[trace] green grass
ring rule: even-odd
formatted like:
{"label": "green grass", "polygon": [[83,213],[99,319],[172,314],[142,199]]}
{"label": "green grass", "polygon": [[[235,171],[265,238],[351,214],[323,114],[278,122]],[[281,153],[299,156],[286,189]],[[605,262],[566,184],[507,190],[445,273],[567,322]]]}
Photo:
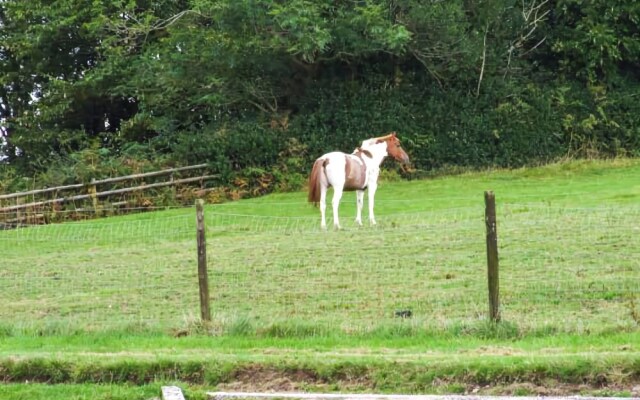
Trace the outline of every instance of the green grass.
{"label": "green grass", "polygon": [[[259,391],[286,390],[400,393],[462,393],[481,387],[486,394],[507,393],[532,389],[516,385],[525,381],[539,388],[563,388],[561,394],[590,394],[629,395],[640,379],[639,333],[598,335],[570,335],[512,340],[422,336],[389,340],[348,338],[266,339],[227,337],[216,338],[200,336],[177,338],[165,336],[142,336],[82,335],[71,337],[9,338],[0,343],[0,381],[46,383],[52,387],[18,385],[0,386],[0,390],[49,392],[49,398],[70,398],[71,393],[94,389],[101,396],[110,390],[137,398],[157,390],[150,382],[159,384],[175,383],[193,394],[187,398],[200,398],[206,390]],[[135,391],[132,385],[142,386]]]}
{"label": "green grass", "polygon": [[[298,390],[422,393],[463,393],[478,387],[507,385],[498,393],[537,394],[535,387],[509,386],[523,381],[539,386],[575,385],[564,392],[627,395],[640,379],[640,191],[640,160],[575,162],[513,171],[488,171],[406,182],[383,182],[376,198],[377,228],[354,226],[354,194],[345,194],[341,209],[343,231],[320,231],[318,211],[305,203],[305,193],[290,193],[206,207],[208,265],[213,318],[210,326],[199,323],[194,209],[186,208],[0,232],[0,381],[16,383],[0,387],[4,398],[44,397],[51,398],[83,398],[94,389],[97,398],[150,398],[163,382],[181,382],[198,399],[205,389],[274,389],[272,382],[290,382]],[[502,324],[488,323],[483,190],[494,190],[498,205]],[[412,310],[411,319],[394,317],[399,310]],[[49,385],[23,385],[26,380]],[[249,376],[257,376],[252,387]]]}
{"label": "green grass", "polygon": [[20,357],[33,358],[42,358],[57,352],[56,361],[72,361],[98,359],[106,361],[125,361],[133,355],[141,359],[150,360],[166,359],[177,360],[195,360],[224,359],[238,361],[257,362],[280,359],[288,355],[302,361],[315,359],[327,361],[356,359],[369,360],[380,359],[409,361],[442,360],[463,354],[470,359],[475,358],[508,356],[534,358],[561,358],[565,356],[594,356],[620,353],[635,358],[640,352],[640,332],[581,335],[569,334],[538,337],[509,338],[484,338],[473,336],[448,334],[428,335],[424,334],[406,337],[346,337],[272,338],[239,337],[229,336],[213,337],[199,335],[177,338],[166,335],[141,335],[86,334],[71,336],[23,336],[4,338],[0,343],[0,357],[8,359],[16,355],[16,349],[20,349]]}
{"label": "green grass", "polygon": [[[88,384],[60,384],[56,385],[40,384],[11,384],[0,386],[0,394],[3,400],[61,399],[70,400],[83,400],[87,399],[96,400],[147,400],[153,398],[160,398],[161,388],[159,384],[154,384],[141,386],[102,384],[104,385]],[[191,393],[187,392],[188,398],[193,400],[205,398],[204,391],[200,391]]]}
{"label": "green grass", "polygon": [[[318,212],[304,202],[304,193],[282,194],[206,207],[209,272],[213,317],[212,331],[217,334],[273,336],[319,336],[335,334],[413,335],[419,332],[456,332],[483,335],[537,335],[558,332],[604,332],[636,329],[640,318],[640,183],[640,162],[629,160],[609,162],[578,162],[511,171],[489,171],[420,181],[384,182],[378,192],[376,209],[379,226],[358,228],[353,223],[354,208],[353,194],[346,193],[341,209],[344,231],[320,231]],[[0,250],[3,267],[0,271],[0,334],[72,334],[79,331],[164,332],[180,330],[199,331],[194,209],[188,208],[0,232]],[[502,316],[510,328],[498,333],[485,329],[487,308],[483,190],[495,190],[498,204]],[[394,316],[398,310],[412,310],[412,318],[405,320]]]}

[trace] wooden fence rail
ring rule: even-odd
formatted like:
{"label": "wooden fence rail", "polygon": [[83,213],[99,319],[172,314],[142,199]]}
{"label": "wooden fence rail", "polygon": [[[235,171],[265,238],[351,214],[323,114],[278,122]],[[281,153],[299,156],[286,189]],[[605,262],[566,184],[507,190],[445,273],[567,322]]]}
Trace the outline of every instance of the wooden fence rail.
{"label": "wooden fence rail", "polygon": [[[97,211],[99,207],[98,198],[150,189],[204,181],[218,177],[218,175],[204,175],[179,179],[174,179],[173,173],[202,169],[206,168],[207,164],[196,165],[173,168],[163,170],[97,180],[85,183],[81,183],[0,195],[0,216],[4,216],[5,223],[21,222],[26,219],[21,210],[36,209],[49,205],[82,200],[91,200],[93,211]],[[171,175],[170,180],[115,189],[98,191],[96,187],[100,185],[111,184],[138,179]],[[81,194],[73,194],[66,196],[57,195],[61,191],[80,190]],[[41,196],[53,192],[57,197],[46,199],[35,199],[36,196]],[[13,200],[14,204],[2,206],[2,201]],[[32,196],[31,202],[25,202],[25,198]],[[42,214],[34,213],[33,217],[42,217]],[[16,214],[10,219],[9,214]],[[113,204],[124,204],[121,201]]]}
{"label": "wooden fence rail", "polygon": [[207,164],[197,164],[199,165],[188,166],[169,169],[125,176],[104,179],[90,182],[91,183],[83,183],[33,190],[24,192],[20,192],[2,195],[0,195],[0,200],[22,197],[33,195],[66,190],[75,189],[109,183],[113,183],[142,178],[160,176],[178,172],[197,169],[201,169],[207,166]]}
{"label": "wooden fence rail", "polygon": [[69,201],[84,200],[96,197],[104,197],[110,195],[120,194],[130,192],[148,189],[175,185],[177,184],[188,183],[211,179],[217,177],[217,175],[205,175],[205,176],[181,179],[167,182],[162,182],[151,184],[140,185],[135,187],[124,188],[101,192],[64,197],[42,201],[16,205],[0,208],[0,212],[8,212],[28,208]]}

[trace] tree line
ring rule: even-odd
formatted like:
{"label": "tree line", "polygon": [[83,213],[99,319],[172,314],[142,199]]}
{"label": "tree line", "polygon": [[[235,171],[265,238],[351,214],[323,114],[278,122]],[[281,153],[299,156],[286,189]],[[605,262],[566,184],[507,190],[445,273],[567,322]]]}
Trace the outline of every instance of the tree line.
{"label": "tree line", "polygon": [[263,191],[296,189],[302,186],[312,160],[329,149],[349,151],[365,138],[396,130],[419,172],[446,167],[520,166],[568,157],[637,156],[640,152],[640,2],[629,0],[79,0],[5,0],[0,3],[0,119],[2,125],[0,189],[8,191],[39,183],[53,185],[174,165],[205,163],[222,178],[217,184],[260,182]]}

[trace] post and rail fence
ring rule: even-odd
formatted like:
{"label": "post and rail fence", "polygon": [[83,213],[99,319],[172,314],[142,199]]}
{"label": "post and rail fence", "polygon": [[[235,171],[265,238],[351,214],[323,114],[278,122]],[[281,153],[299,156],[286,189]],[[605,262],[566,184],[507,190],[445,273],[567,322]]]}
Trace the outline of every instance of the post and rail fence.
{"label": "post and rail fence", "polygon": [[[185,184],[200,183],[217,177],[217,175],[208,175],[202,174],[198,176],[175,179],[173,175],[183,172],[206,169],[207,164],[198,164],[124,176],[103,179],[86,182],[0,195],[0,225],[7,227],[19,226],[24,223],[35,224],[46,222],[47,211],[54,213],[56,208],[65,203],[70,203],[78,201],[91,201],[88,208],[83,204],[81,208],[76,208],[72,211],[100,213],[102,205],[100,199],[123,194]],[[100,186],[166,176],[168,176],[167,180],[151,183],[142,183],[138,185],[98,191]],[[111,207],[119,207],[129,205],[126,199],[109,203]],[[75,191],[77,193],[61,197],[60,193]],[[53,194],[53,198],[41,198]],[[29,197],[32,201],[26,201]]]}

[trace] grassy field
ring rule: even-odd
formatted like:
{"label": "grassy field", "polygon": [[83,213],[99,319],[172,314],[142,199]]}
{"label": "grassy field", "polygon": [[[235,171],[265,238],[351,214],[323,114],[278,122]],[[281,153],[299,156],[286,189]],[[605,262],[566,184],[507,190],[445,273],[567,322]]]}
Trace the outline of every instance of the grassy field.
{"label": "grassy field", "polygon": [[[498,204],[498,227],[501,263],[501,298],[503,320],[519,332],[596,332],[632,329],[640,323],[640,203],[639,164],[630,160],[615,163],[583,162],[507,172],[486,172],[420,181],[383,183],[376,202],[379,226],[359,228],[353,225],[354,205],[350,195],[346,195],[341,209],[344,231],[320,231],[318,212],[304,202],[304,193],[283,194],[207,207],[206,214],[210,287],[215,333],[285,336],[398,331],[410,334],[420,331],[457,331],[471,329],[486,320],[487,296],[483,190],[495,190]],[[192,328],[198,324],[198,304],[194,209],[188,208],[0,232],[0,250],[3,267],[0,271],[0,329],[8,332],[71,333],[78,331],[166,331]],[[398,319],[395,312],[411,309],[412,319]]]}
{"label": "grassy field", "polygon": [[[199,324],[194,209],[171,209],[126,216],[0,232],[0,382],[74,383],[60,386],[2,385],[9,398],[23,398],[26,390],[48,391],[50,398],[68,398],[99,385],[182,381],[190,387],[331,390],[461,393],[479,388],[503,386],[501,393],[544,394],[543,388],[574,384],[564,391],[629,395],[640,380],[640,263],[640,162],[632,160],[575,162],[513,171],[489,171],[415,181],[383,182],[376,197],[377,228],[354,226],[354,196],[346,194],[341,209],[343,231],[320,231],[318,211],[306,204],[304,193],[281,194],[206,207],[207,243],[213,323],[206,327]],[[488,324],[483,190],[494,190],[498,200],[502,325]],[[145,398],[158,387],[118,387],[126,397]],[[396,311],[411,310],[411,318],[396,318]],[[271,388],[268,382],[290,382]],[[511,386],[524,381],[534,386]],[[251,387],[249,376],[259,376]]]}
{"label": "grassy field", "polygon": [[[633,332],[601,335],[559,335],[505,340],[480,338],[472,336],[438,336],[420,335],[396,338],[267,338],[195,336],[176,338],[165,335],[118,336],[110,334],[34,337],[10,337],[0,341],[0,381],[11,384],[0,385],[2,399],[35,398],[62,399],[106,398],[148,399],[163,384],[175,384],[190,392],[189,399],[203,398],[205,391],[280,391],[410,393],[459,393],[534,395],[562,395],[639,396],[640,370],[640,333]],[[39,393],[28,398],[24,393]]]}
{"label": "grassy field", "polygon": [[[105,385],[83,384],[61,385],[33,384],[10,384],[0,388],[3,400],[57,399],[74,400],[82,400],[86,399],[97,400],[126,400],[159,398],[161,390],[158,384],[141,386],[123,385]],[[189,400],[205,399],[204,394],[189,393]]]}

